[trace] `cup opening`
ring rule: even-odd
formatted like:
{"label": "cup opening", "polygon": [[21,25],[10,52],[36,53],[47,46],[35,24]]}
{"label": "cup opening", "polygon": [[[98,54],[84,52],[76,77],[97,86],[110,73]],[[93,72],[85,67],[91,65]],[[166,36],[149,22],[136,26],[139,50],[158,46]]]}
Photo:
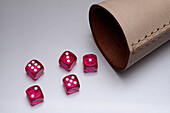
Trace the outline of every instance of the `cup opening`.
{"label": "cup opening", "polygon": [[98,5],[92,5],[89,12],[89,19],[92,32],[95,41],[100,50],[111,66],[119,70],[123,70],[125,69],[127,65],[130,52],[125,36],[121,27],[117,21],[109,11],[108,11],[104,8]]}

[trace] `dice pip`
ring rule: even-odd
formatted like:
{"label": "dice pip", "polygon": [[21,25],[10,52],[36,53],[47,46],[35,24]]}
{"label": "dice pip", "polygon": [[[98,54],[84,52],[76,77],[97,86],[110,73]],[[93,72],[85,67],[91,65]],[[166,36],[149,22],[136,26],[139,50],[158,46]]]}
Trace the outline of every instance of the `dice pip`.
{"label": "dice pip", "polygon": [[76,75],[72,74],[70,75],[69,75],[63,78],[64,87],[67,94],[71,94],[76,92],[79,91],[80,86],[79,81]]}
{"label": "dice pip", "polygon": [[44,66],[37,60],[34,59],[32,60],[26,65],[25,69],[27,73],[28,76],[34,80],[37,80],[41,75],[42,77],[42,75],[44,71]]}
{"label": "dice pip", "polygon": [[59,63],[60,67],[61,67],[68,71],[71,71],[75,65],[77,60],[77,56],[76,58],[75,54],[73,54],[73,53],[69,51],[65,51],[61,56],[59,59]]}
{"label": "dice pip", "polygon": [[27,96],[31,105],[33,106],[38,104],[42,102],[43,102],[44,98],[44,96],[41,89],[38,85],[34,85],[34,86],[29,87],[26,91]]}
{"label": "dice pip", "polygon": [[96,72],[98,68],[97,56],[93,54],[87,54],[83,56],[83,60],[84,72],[88,73],[89,72]]}

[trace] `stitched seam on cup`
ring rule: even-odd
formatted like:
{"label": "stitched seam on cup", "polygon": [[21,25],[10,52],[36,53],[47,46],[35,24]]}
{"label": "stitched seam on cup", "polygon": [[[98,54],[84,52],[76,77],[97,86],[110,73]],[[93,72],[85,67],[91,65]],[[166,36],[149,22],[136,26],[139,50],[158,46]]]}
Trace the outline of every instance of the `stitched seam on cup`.
{"label": "stitched seam on cup", "polygon": [[[135,47],[140,43],[144,41],[150,37],[152,36],[159,31],[161,31],[161,30],[169,25],[170,25],[170,20],[169,22],[165,24],[161,27],[152,32],[148,35],[147,35],[144,37],[140,39],[135,43],[134,43],[130,46],[132,46],[132,53],[134,54],[145,48],[147,46],[151,44],[160,38],[162,37],[159,37],[158,39],[158,37],[154,39],[146,45],[145,45],[144,44],[146,43],[142,44],[143,46],[144,45],[143,47],[139,48],[141,47],[137,47],[135,51]],[[170,31],[169,30],[169,32],[170,32]]]}

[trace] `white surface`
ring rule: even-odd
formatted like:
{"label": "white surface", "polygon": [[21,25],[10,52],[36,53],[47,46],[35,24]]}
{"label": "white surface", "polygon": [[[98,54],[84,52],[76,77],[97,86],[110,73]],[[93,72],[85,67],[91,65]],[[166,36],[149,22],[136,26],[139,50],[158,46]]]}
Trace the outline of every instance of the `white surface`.
{"label": "white surface", "polygon": [[[148,56],[143,59],[125,72],[118,72],[111,68],[110,66],[101,54],[93,40],[89,26],[88,19],[88,13],[90,5],[103,0],[69,0],[65,1],[49,0],[0,0],[0,92],[0,113],[48,113],[105,113],[170,113],[170,49],[170,42],[168,42]],[[45,67],[45,72],[43,76],[36,81],[34,81],[26,75],[24,68],[29,61],[34,58],[40,60]],[[31,107],[26,97],[25,91],[28,87],[37,84],[42,88],[45,98],[43,103],[33,107]],[[73,73],[79,77],[81,87],[79,92],[71,95],[66,95],[61,81],[64,76]],[[71,72],[68,72],[58,66],[58,62],[59,56],[66,50],[70,50],[77,55],[78,59],[77,63]],[[93,53],[98,56],[99,64],[99,69],[97,73],[85,74],[83,71],[82,56],[88,53]]]}

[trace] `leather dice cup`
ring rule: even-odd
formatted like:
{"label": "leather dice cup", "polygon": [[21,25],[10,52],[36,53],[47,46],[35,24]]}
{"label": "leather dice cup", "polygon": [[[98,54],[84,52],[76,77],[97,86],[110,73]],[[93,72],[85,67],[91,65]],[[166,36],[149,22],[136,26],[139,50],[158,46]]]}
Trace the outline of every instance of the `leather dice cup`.
{"label": "leather dice cup", "polygon": [[125,0],[121,1],[117,0],[109,0],[104,2],[97,4],[92,5],[89,12],[89,19],[92,32],[95,41],[99,49],[106,59],[111,65],[113,67],[119,70],[124,70],[126,69],[151,52],[155,49],[160,46],[166,42],[170,39],[170,12],[169,14],[170,8],[170,0],[140,0],[142,1],[134,0]]}

